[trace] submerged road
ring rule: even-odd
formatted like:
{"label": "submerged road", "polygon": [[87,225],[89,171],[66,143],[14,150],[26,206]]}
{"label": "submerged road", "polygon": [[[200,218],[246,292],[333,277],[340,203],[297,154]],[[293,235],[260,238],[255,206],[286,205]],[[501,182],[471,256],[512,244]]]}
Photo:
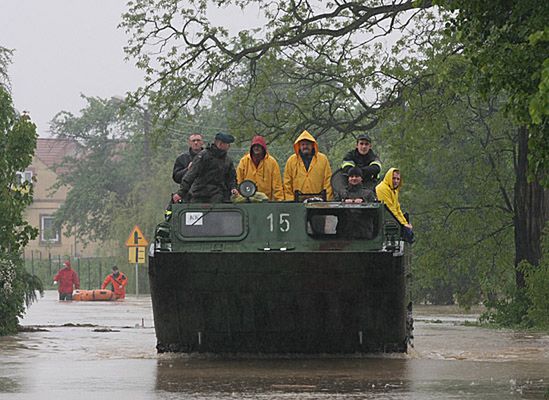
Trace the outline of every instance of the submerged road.
{"label": "submerged road", "polygon": [[493,330],[463,325],[464,320],[475,320],[475,315],[460,314],[449,308],[421,307],[415,311],[415,341],[408,354],[396,354],[348,359],[329,358],[257,359],[236,359],[232,360],[157,353],[150,297],[129,298],[119,302],[59,302],[55,291],[48,291],[44,297],[31,306],[20,325],[31,327],[42,327],[45,331],[23,332],[13,336],[0,338],[0,399],[227,399],[461,399],[549,399],[549,335],[523,333],[504,330]]}

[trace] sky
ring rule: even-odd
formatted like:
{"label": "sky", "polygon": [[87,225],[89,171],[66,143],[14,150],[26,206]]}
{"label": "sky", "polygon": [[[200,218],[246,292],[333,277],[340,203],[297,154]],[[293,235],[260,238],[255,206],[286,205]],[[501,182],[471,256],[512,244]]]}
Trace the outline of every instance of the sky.
{"label": "sky", "polygon": [[121,15],[126,9],[127,0],[0,0],[0,46],[15,50],[11,64],[8,68],[14,105],[19,112],[28,111],[37,128],[40,137],[49,137],[49,123],[59,111],[69,111],[76,114],[87,104],[81,99],[81,94],[106,98],[113,96],[123,96],[126,92],[134,90],[143,84],[143,73],[134,66],[132,61],[126,61],[123,49],[127,42],[124,31],[116,27],[121,22]]}

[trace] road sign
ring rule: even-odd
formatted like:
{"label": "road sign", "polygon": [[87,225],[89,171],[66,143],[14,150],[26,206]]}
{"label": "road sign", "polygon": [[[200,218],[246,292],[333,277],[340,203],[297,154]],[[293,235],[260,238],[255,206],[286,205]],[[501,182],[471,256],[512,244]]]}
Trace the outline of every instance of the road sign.
{"label": "road sign", "polygon": [[129,259],[129,263],[144,264],[145,262],[145,247],[131,247],[128,249]]}
{"label": "road sign", "polygon": [[148,245],[148,243],[139,227],[136,225],[133,229],[128,238],[126,242],[126,246],[131,247],[144,247]]}
{"label": "road sign", "polygon": [[139,288],[138,279],[139,275],[138,270],[138,264],[145,264],[145,249],[148,243],[139,227],[135,225],[128,238],[126,242],[126,246],[129,247],[129,263],[135,263],[136,292],[136,296],[140,295],[139,294]]}

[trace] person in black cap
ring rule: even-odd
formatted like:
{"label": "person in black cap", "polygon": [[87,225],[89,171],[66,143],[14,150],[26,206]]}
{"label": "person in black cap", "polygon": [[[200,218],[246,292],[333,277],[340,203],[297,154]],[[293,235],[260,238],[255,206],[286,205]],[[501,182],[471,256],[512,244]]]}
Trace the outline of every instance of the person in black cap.
{"label": "person in black cap", "polygon": [[376,184],[378,180],[379,173],[381,172],[381,163],[379,158],[372,149],[372,142],[370,136],[364,133],[357,136],[356,148],[345,155],[342,162],[341,167],[345,173],[348,173],[349,169],[353,167],[357,167],[361,169],[362,173],[363,185],[368,188],[374,190]]}
{"label": "person in black cap", "polygon": [[190,195],[190,202],[197,203],[211,203],[229,201],[231,194],[235,195],[239,193],[236,188],[236,172],[232,159],[228,156],[227,152],[235,139],[232,135],[220,132],[215,135],[214,143],[210,144],[195,157],[191,166],[183,178],[178,191],[172,196],[172,200],[175,204]]}
{"label": "person in black cap", "polygon": [[[358,208],[342,209],[338,216],[338,221],[336,227],[336,233],[340,238],[351,239],[372,239],[374,235],[374,227],[372,215],[368,209]],[[373,191],[362,186],[362,170],[357,167],[351,167],[348,172],[348,182],[346,187],[343,191],[335,193],[335,199],[347,203],[353,203],[358,204],[368,202],[374,202],[376,199]]]}
{"label": "person in black cap", "polygon": [[353,203],[372,202],[376,200],[373,190],[368,189],[363,186],[362,170],[357,167],[353,167],[348,170],[348,181],[345,189],[335,193],[335,201],[342,201],[348,203]]}

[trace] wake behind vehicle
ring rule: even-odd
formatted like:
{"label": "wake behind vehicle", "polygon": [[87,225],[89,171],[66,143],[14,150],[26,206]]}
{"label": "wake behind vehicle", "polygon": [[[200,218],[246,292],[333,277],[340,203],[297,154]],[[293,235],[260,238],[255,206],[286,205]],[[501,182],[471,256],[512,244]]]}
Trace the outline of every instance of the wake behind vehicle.
{"label": "wake behind vehicle", "polygon": [[362,354],[378,352],[405,352],[411,335],[408,307],[409,301],[408,287],[410,256],[410,245],[400,240],[400,227],[382,203],[351,204],[327,202],[245,202],[237,203],[197,204],[173,204],[171,219],[158,225],[149,254],[149,275],[158,351],[191,353],[312,354]]}

